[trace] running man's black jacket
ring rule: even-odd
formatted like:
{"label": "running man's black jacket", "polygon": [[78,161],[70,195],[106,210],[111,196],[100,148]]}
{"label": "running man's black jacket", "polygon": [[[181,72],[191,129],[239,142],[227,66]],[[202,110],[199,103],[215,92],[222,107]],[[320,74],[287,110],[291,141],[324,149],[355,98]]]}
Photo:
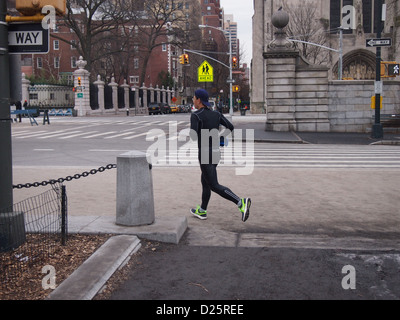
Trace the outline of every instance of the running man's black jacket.
{"label": "running man's black jacket", "polygon": [[[220,144],[219,133],[219,129],[220,125],[224,126],[225,128],[229,129],[228,133],[225,133],[224,136],[228,135],[229,133],[233,131],[234,127],[231,122],[224,117],[221,113],[217,111],[213,111],[208,108],[202,108],[191,114],[191,130],[190,135],[192,140],[198,140],[199,156],[199,161],[201,158],[201,154],[205,152],[211,156],[213,152],[219,151]],[[212,163],[216,163],[213,160]]]}

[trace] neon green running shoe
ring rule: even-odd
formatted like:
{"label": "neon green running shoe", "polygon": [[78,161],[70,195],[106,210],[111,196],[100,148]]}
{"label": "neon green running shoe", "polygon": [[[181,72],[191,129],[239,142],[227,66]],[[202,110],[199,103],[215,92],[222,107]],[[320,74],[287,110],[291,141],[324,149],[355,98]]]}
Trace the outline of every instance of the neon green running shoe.
{"label": "neon green running shoe", "polygon": [[239,209],[242,214],[242,221],[245,222],[249,217],[250,213],[251,199],[249,198],[245,198],[241,199],[241,207],[239,207]]}
{"label": "neon green running shoe", "polygon": [[200,219],[203,220],[207,219],[207,211],[204,210],[198,205],[196,209],[193,209],[193,207],[190,211],[191,214]]}

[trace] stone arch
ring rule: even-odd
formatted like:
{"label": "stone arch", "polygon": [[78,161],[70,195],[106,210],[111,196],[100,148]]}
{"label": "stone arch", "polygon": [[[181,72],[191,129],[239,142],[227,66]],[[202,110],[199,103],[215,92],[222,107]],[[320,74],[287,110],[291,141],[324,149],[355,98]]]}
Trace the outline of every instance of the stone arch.
{"label": "stone arch", "polygon": [[[354,50],[348,53],[343,56],[343,78],[351,79],[356,80],[374,80],[376,75],[376,55],[368,50],[362,49],[357,49],[359,50]],[[334,76],[336,80],[338,76],[338,61],[333,68]]]}

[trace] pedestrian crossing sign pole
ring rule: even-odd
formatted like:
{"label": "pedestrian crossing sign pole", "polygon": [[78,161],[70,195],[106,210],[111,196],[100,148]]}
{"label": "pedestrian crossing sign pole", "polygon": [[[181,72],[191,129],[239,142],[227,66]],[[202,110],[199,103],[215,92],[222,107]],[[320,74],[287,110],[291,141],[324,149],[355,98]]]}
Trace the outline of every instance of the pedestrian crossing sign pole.
{"label": "pedestrian crossing sign pole", "polygon": [[206,60],[199,66],[198,71],[198,82],[212,82],[214,81],[213,72],[213,68]]}

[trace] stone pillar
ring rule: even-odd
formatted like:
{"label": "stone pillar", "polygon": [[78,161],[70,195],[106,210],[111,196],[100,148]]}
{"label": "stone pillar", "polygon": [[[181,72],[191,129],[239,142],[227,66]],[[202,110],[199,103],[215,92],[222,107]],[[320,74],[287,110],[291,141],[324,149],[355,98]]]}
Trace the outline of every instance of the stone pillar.
{"label": "stone pillar", "polygon": [[170,87],[167,87],[167,102],[169,106],[171,103],[171,92],[173,91],[168,88]]}
{"label": "stone pillar", "polygon": [[168,104],[169,106],[169,103],[166,98],[166,90],[164,86],[162,86],[161,91],[162,98],[162,102]]}
{"label": "stone pillar", "polygon": [[[90,86],[89,80],[90,72],[83,68],[87,65],[87,61],[84,61],[81,55],[76,63],[78,69],[73,73],[74,77],[74,85],[77,89],[75,93],[75,107],[78,116],[85,116],[89,114],[91,110],[90,105],[90,91],[89,84]],[[79,87],[79,77],[81,84]]]}
{"label": "stone pillar", "polygon": [[30,82],[26,77],[25,73],[22,73],[22,95],[21,102],[23,105],[25,101],[27,101],[29,106],[29,90]]}
{"label": "stone pillar", "polygon": [[105,110],[104,91],[105,82],[103,81],[101,81],[101,77],[99,74],[97,77],[97,81],[94,82],[94,83],[98,88],[98,99],[99,109],[101,113],[102,114],[103,114]]}
{"label": "stone pillar", "polygon": [[284,11],[280,10],[272,16],[272,23],[278,29],[275,33],[274,40],[268,45],[268,49],[264,54],[266,69],[266,76],[267,82],[265,88],[267,104],[267,114],[266,131],[290,131],[313,132],[330,132],[330,126],[328,108],[328,70],[330,69],[325,66],[314,66],[307,62],[294,47],[294,43],[287,39],[286,34],[283,29],[289,21],[289,17]]}
{"label": "stone pillar", "polygon": [[124,99],[125,109],[129,109],[130,108],[129,103],[129,91],[130,87],[127,83],[126,79],[125,78],[123,85],[120,86],[124,89]]}
{"label": "stone pillar", "polygon": [[140,106],[140,102],[139,98],[140,94],[140,88],[138,86],[134,86],[133,88],[135,93],[135,104],[136,114],[138,110],[138,109]]}
{"label": "stone pillar", "polygon": [[147,101],[147,87],[146,89],[144,82],[143,85],[141,89],[142,89],[143,97],[142,106],[140,106],[147,109],[148,106]]}
{"label": "stone pillar", "polygon": [[154,103],[155,102],[154,97],[154,90],[155,90],[152,86],[152,85],[151,83],[149,88],[150,92],[150,103]]}
{"label": "stone pillar", "polygon": [[272,16],[272,24],[278,29],[275,33],[275,38],[268,46],[267,52],[264,52],[264,58],[266,62],[266,67],[267,81],[266,86],[267,114],[266,131],[292,131],[296,130],[295,112],[296,98],[296,60],[300,53],[294,49],[293,43],[288,40],[283,29],[289,23],[289,15],[285,12],[280,10]]}
{"label": "stone pillar", "polygon": [[113,108],[116,114],[118,113],[118,85],[115,81],[115,78],[113,77],[112,76],[110,84],[108,85],[112,87],[112,100]]}
{"label": "stone pillar", "polygon": [[138,151],[130,151],[117,157],[117,197],[116,224],[127,226],[137,226],[153,224],[155,220],[154,200],[153,189],[152,175],[150,167],[146,157],[146,154]]}
{"label": "stone pillar", "polygon": [[156,85],[156,90],[155,88],[156,94],[156,99],[157,103],[160,103],[161,101],[160,93],[160,89],[158,85]]}

